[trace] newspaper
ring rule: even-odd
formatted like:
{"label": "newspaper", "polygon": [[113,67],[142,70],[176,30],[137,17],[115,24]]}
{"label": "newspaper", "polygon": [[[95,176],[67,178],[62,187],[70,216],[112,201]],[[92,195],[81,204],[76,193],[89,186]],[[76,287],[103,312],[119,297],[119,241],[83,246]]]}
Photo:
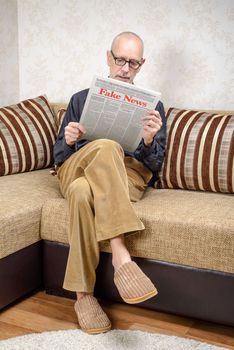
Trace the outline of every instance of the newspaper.
{"label": "newspaper", "polygon": [[137,87],[135,85],[109,78],[105,78],[94,76],[85,104],[80,120],[80,122],[85,128],[87,133],[82,137],[89,140],[104,139],[110,139],[119,143],[125,151],[133,152],[138,146],[143,134],[143,124],[142,119],[146,114],[147,110],[151,110],[155,109],[161,95],[160,93]]}

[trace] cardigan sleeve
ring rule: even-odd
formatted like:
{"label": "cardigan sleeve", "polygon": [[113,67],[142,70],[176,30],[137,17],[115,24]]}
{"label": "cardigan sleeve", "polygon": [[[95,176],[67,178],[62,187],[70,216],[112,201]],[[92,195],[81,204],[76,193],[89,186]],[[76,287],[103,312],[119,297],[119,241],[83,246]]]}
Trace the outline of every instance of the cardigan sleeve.
{"label": "cardigan sleeve", "polygon": [[86,140],[80,140],[71,146],[67,145],[64,135],[64,130],[67,125],[71,122],[79,122],[88,92],[88,89],[86,89],[74,94],[71,98],[67,108],[58,136],[54,145],[54,159],[55,165],[60,165],[81,147],[89,141]]}
{"label": "cardigan sleeve", "polygon": [[143,138],[134,153],[134,157],[138,160],[144,163],[146,167],[147,167],[154,173],[158,174],[162,166],[165,154],[166,134],[166,121],[164,107],[161,101],[159,101],[156,107],[156,110],[159,111],[162,121],[162,126],[158,133],[155,136],[151,145],[147,147],[144,143]]}
{"label": "cardigan sleeve", "polygon": [[66,126],[67,126],[69,122],[74,121],[78,122],[80,117],[79,112],[79,107],[78,100],[75,95],[73,95],[70,101],[61,126],[60,129],[58,136],[54,145],[54,160],[56,165],[60,165],[67,159],[75,152],[75,144],[71,146],[68,145],[65,140],[64,134],[64,130]]}

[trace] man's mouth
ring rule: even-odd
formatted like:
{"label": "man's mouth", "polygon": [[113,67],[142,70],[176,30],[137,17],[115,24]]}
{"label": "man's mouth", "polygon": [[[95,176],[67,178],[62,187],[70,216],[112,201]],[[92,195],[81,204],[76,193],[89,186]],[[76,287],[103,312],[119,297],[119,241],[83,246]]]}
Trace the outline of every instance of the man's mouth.
{"label": "man's mouth", "polygon": [[123,81],[128,82],[129,82],[130,78],[131,77],[127,77],[119,76],[119,74],[116,78]]}

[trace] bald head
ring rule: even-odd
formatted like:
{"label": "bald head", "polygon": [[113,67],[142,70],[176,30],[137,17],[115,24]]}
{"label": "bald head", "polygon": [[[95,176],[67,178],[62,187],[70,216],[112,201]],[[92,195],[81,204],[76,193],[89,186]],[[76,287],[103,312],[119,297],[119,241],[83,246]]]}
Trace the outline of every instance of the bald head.
{"label": "bald head", "polygon": [[144,44],[142,39],[136,33],[132,32],[122,32],[116,36],[113,40],[112,42],[111,49],[113,51],[115,51],[116,47],[120,47],[118,46],[121,45],[121,42],[128,42],[130,45],[132,41],[132,43],[139,46],[139,50],[141,53],[141,57],[143,57],[144,49]]}

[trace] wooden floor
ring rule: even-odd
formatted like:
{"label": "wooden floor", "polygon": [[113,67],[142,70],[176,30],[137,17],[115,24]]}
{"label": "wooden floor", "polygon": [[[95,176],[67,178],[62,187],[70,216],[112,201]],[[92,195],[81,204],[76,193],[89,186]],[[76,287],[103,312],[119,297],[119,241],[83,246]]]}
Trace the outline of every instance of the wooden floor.
{"label": "wooden floor", "polygon": [[[228,349],[234,349],[234,328],[196,320],[144,309],[130,305],[107,302],[101,301],[101,304],[111,320],[114,329],[122,329],[141,330],[151,332],[156,332],[184,337],[202,341],[224,347]],[[16,336],[38,332],[57,330],[74,329],[78,328],[76,316],[73,309],[74,300],[48,295],[43,292],[39,292],[34,295],[8,308],[0,313],[0,340]]]}

